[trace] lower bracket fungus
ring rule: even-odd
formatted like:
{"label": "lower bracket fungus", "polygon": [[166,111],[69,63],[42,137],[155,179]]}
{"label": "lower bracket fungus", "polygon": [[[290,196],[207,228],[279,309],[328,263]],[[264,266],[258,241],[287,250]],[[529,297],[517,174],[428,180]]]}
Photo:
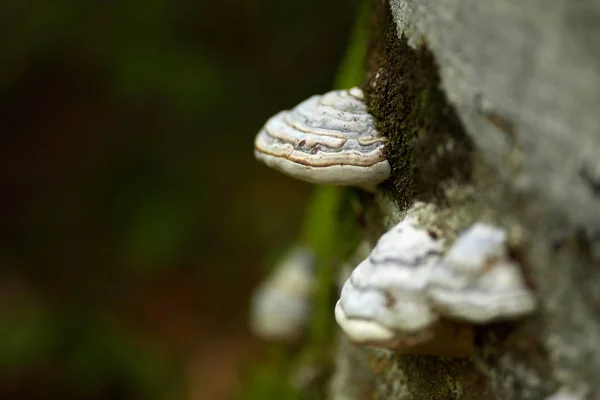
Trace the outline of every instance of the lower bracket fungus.
{"label": "lower bracket fungus", "polygon": [[384,153],[386,139],[375,129],[373,116],[368,113],[362,90],[358,88],[347,90],[340,90],[313,96],[288,111],[282,111],[269,119],[257,135],[254,144],[255,157],[269,166],[291,176],[311,183],[358,186],[371,191],[380,183],[389,177],[391,169]]}
{"label": "lower bracket fungus", "polygon": [[509,257],[506,230],[481,223],[476,223],[460,235],[449,250],[441,263],[435,268],[428,291],[431,299],[440,313],[448,317],[481,324],[499,320],[513,319],[532,313],[536,308],[537,303],[534,295],[524,281],[519,265]]}
{"label": "lower bracket fungus", "polygon": [[455,357],[469,356],[472,348],[472,331],[470,327],[440,319],[436,311],[432,309],[428,301],[426,290],[434,268],[442,256],[443,240],[418,227],[415,220],[409,218],[402,221],[381,237],[368,258],[358,265],[343,286],[340,298],[335,307],[335,317],[340,326],[353,342],[372,346],[392,348],[401,352],[416,354],[428,354]]}
{"label": "lower bracket fungus", "polygon": [[271,274],[254,292],[251,303],[250,316],[250,323],[252,331],[258,336],[266,340],[278,342],[293,343],[301,339],[309,322],[312,310],[312,300],[315,282],[314,267],[315,258],[313,252],[305,247],[296,247],[289,251],[284,258]]}

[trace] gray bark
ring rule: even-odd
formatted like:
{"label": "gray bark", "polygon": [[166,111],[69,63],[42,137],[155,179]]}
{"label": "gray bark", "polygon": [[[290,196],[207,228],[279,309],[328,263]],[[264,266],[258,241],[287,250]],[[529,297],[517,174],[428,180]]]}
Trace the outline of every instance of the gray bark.
{"label": "gray bark", "polygon": [[[436,203],[440,213],[433,222],[451,238],[474,221],[485,220],[504,226],[518,237],[520,255],[540,301],[540,312],[524,321],[477,328],[476,353],[467,360],[454,360],[428,356],[412,356],[348,345],[342,337],[332,389],[333,399],[575,399],[600,398],[600,1],[544,0],[392,0],[388,3],[375,0],[377,12],[389,15],[374,23],[380,32],[372,48],[367,97],[383,133],[392,138],[411,128],[410,137],[392,139],[393,186],[381,189],[374,206],[380,209],[387,224],[398,220],[414,199],[421,199]],[[437,146],[452,148],[449,143],[462,148],[462,154],[443,156],[437,163],[422,156]],[[386,103],[395,105],[394,82],[407,97],[432,103],[423,107],[402,103],[402,107],[385,108]],[[441,103],[433,96],[420,96],[428,90],[439,90]],[[459,173],[445,175],[439,172],[456,167]],[[442,118],[449,118],[443,123],[423,123]],[[392,30],[397,37],[390,39],[385,32]],[[407,78],[425,83],[406,83]],[[394,123],[409,114],[402,124]],[[394,68],[400,59],[402,68]]]}

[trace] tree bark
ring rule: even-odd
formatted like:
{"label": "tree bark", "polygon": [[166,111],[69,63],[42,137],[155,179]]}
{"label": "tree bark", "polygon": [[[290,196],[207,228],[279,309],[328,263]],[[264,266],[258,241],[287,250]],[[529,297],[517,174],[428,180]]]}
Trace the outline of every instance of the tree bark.
{"label": "tree bark", "polygon": [[381,212],[384,225],[391,226],[416,199],[432,204],[436,211],[432,223],[451,239],[476,220],[506,227],[517,244],[518,258],[540,301],[539,312],[523,321],[476,327],[476,352],[470,359],[457,360],[428,356],[399,355],[391,351],[354,346],[341,336],[331,396],[335,399],[600,399],[600,164],[600,1],[542,0],[373,0],[374,10],[367,79],[364,89],[371,111],[378,120],[378,128],[389,138],[388,157],[392,165],[392,182],[380,189],[372,206]]}

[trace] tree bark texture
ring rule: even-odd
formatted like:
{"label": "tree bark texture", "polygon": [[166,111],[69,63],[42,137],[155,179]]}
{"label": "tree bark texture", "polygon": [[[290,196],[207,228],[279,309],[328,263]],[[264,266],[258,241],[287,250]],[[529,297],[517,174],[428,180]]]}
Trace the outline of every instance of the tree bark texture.
{"label": "tree bark texture", "polygon": [[523,269],[540,300],[539,312],[526,320],[476,327],[476,353],[468,359],[457,360],[430,356],[405,355],[352,345],[341,337],[332,389],[333,399],[600,399],[600,1],[544,0],[373,0],[374,6],[367,80],[364,87],[370,110],[378,120],[378,128],[389,138],[388,157],[392,165],[392,180],[376,194],[372,207],[380,213],[383,227],[398,221],[416,199],[431,204],[431,224],[440,229],[451,239],[474,221],[490,222],[507,228],[515,241]]}

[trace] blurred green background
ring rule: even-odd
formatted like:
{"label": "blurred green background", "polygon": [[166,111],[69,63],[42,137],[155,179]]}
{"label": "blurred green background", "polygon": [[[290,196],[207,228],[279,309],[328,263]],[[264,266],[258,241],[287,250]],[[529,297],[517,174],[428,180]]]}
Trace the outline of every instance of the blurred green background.
{"label": "blurred green background", "polygon": [[263,345],[248,333],[246,317],[250,291],[264,274],[265,265],[297,237],[311,186],[288,178],[253,160],[253,137],[269,116],[314,94],[330,90],[350,37],[359,2],[344,0],[275,1],[107,0],[0,0],[0,191],[0,399],[227,399],[239,392],[240,378],[264,353]]}

